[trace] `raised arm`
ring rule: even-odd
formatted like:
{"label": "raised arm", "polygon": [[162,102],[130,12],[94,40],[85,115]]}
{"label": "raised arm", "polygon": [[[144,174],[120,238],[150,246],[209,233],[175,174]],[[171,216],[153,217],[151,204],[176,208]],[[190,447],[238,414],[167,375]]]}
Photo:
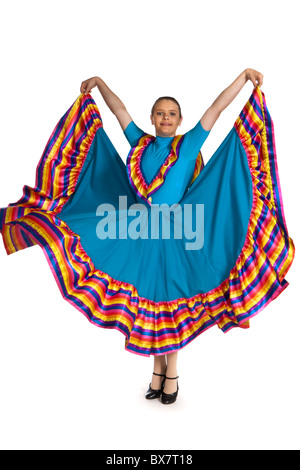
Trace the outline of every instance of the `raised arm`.
{"label": "raised arm", "polygon": [[110,89],[103,80],[99,77],[93,77],[82,82],[81,86],[80,91],[85,94],[90,93],[91,89],[97,86],[105,102],[115,116],[118,120],[121,125],[123,132],[132,120],[124,104]]}
{"label": "raised arm", "polygon": [[234,99],[243,87],[248,80],[251,80],[255,88],[257,85],[261,86],[263,82],[263,75],[253,69],[248,68],[241,73],[235,80],[232,84],[227,87],[217,98],[204,114],[200,120],[202,127],[207,131],[211,130],[221,113]]}

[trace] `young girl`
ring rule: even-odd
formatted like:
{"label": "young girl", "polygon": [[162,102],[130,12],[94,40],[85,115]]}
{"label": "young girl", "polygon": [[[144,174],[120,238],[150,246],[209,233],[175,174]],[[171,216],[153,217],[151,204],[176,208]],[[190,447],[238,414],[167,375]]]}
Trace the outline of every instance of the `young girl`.
{"label": "young girl", "polygon": [[[263,75],[254,69],[246,69],[223,91],[206,111],[193,129],[186,133],[179,153],[182,157],[174,167],[174,171],[169,174],[160,191],[153,193],[152,200],[156,203],[175,203],[179,201],[186,190],[194,171],[195,161],[200,149],[221,113],[234,99],[249,79],[254,87],[263,85]],[[147,147],[142,159],[142,170],[144,178],[150,183],[164,163],[170,152],[171,146],[178,128],[181,124],[183,119],[179,103],[173,97],[165,96],[157,99],[153,106],[150,118],[155,130],[156,139],[153,144]],[[162,403],[167,404],[175,402],[178,394],[178,380],[177,362],[178,350],[164,355],[155,355],[153,377],[146,395],[147,400],[161,397]],[[100,77],[92,77],[82,82],[80,89],[81,93],[88,94],[93,88],[97,86],[104,100],[119,122],[123,131],[131,146],[135,146],[144,133],[141,129],[137,127],[122,101],[111,91]]]}

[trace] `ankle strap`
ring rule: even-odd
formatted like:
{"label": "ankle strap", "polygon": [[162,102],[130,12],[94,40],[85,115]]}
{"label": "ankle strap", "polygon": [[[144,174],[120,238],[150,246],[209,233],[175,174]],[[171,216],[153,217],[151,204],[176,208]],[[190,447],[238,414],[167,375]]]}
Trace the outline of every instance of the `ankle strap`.
{"label": "ankle strap", "polygon": [[179,378],[179,376],[175,377],[173,377],[171,378],[166,376],[166,379],[175,379]]}
{"label": "ankle strap", "polygon": [[154,375],[165,377],[165,374],[160,374],[153,372]]}

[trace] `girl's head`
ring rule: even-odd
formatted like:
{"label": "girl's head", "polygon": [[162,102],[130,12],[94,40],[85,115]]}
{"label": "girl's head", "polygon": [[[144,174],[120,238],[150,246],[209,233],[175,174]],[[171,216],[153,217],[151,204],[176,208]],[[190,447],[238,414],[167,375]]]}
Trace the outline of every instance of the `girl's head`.
{"label": "girl's head", "polygon": [[156,135],[164,137],[168,137],[175,136],[177,127],[180,126],[183,118],[181,113],[181,109],[179,103],[174,97],[165,96],[157,99],[152,107],[151,114],[150,118],[152,123],[155,127]]}

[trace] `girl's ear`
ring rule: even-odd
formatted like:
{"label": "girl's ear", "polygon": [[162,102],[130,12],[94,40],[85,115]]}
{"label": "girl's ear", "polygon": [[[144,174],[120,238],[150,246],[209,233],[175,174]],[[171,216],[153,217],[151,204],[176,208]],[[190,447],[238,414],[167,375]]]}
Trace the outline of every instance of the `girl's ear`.
{"label": "girl's ear", "polygon": [[153,124],[153,118],[151,114],[150,117],[150,119],[153,126],[154,122]]}
{"label": "girl's ear", "polygon": [[182,116],[179,121],[179,127],[181,125],[183,118],[183,116]]}

